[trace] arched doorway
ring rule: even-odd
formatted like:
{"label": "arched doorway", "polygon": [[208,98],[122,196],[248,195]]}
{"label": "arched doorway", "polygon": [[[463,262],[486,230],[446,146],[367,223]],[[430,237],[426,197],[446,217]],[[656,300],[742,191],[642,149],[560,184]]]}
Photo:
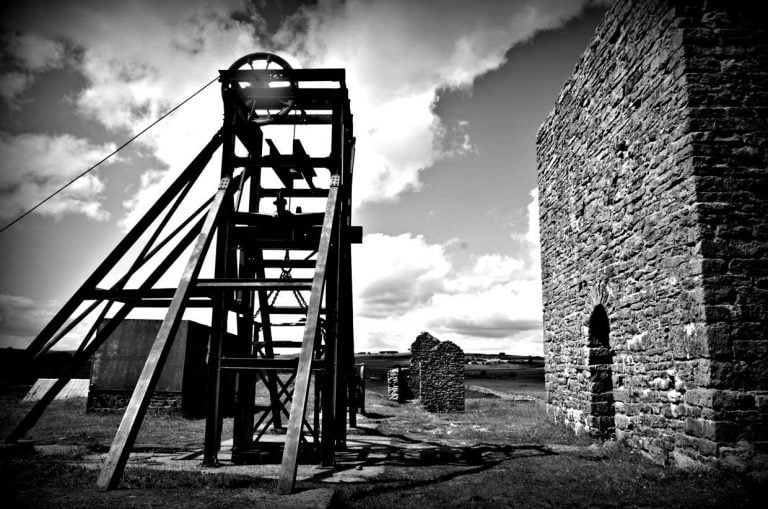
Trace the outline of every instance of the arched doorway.
{"label": "arched doorway", "polygon": [[614,432],[614,418],[612,373],[613,353],[610,343],[610,320],[606,309],[603,304],[598,304],[592,309],[588,322],[587,363],[589,374],[589,414],[587,426],[592,434],[603,437],[610,437]]}

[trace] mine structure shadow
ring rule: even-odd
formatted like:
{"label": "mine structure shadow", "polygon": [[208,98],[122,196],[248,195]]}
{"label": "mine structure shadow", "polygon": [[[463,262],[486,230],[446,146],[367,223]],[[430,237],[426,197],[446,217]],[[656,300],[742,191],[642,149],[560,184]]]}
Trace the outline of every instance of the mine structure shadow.
{"label": "mine structure shadow", "polygon": [[[350,494],[351,500],[396,491],[405,491],[446,482],[463,476],[472,475],[488,470],[510,459],[558,455],[558,453],[541,444],[504,444],[480,443],[460,446],[448,445],[433,441],[415,439],[399,434],[385,434],[376,429],[365,427],[360,427],[366,435],[358,437],[349,437],[357,444],[344,451],[337,451],[335,469],[321,472],[305,480],[305,482],[323,481],[342,472],[349,472],[374,467],[416,468],[421,467],[458,467],[433,477],[409,480],[407,479],[383,480],[371,484],[370,488],[360,490]],[[386,443],[393,438],[394,442]]]}

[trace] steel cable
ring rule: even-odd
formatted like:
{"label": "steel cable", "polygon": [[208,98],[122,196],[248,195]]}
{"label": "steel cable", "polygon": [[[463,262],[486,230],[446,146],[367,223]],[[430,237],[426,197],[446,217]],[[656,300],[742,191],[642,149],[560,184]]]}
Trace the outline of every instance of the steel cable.
{"label": "steel cable", "polygon": [[165,113],[102,159],[67,182],[45,198],[29,209],[24,212],[2,228],[0,234],[25,217],[51,199],[78,180],[101,165],[115,155],[150,129],[177,110],[212,84],[218,80],[218,75],[191,95]]}

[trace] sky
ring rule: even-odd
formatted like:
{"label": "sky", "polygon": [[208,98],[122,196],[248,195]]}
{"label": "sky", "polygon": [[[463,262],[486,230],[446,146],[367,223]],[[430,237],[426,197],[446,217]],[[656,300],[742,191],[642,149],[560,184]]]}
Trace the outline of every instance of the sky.
{"label": "sky", "polygon": [[[257,51],[277,52],[295,67],[345,67],[357,138],[355,168],[353,222],[364,227],[363,244],[352,248],[356,351],[405,350],[422,330],[456,343],[466,351],[534,355],[542,354],[540,265],[535,150],[535,135],[607,9],[605,0],[372,1],[271,2],[267,0],[90,2],[85,0],[39,1],[4,3],[0,13],[0,226],[7,223],[111,151],[210,80],[240,56]],[[0,346],[25,347],[177,174],[187,165],[221,124],[220,91],[214,84],[113,158],[0,235]],[[218,171],[215,158],[201,185],[212,192]]]}

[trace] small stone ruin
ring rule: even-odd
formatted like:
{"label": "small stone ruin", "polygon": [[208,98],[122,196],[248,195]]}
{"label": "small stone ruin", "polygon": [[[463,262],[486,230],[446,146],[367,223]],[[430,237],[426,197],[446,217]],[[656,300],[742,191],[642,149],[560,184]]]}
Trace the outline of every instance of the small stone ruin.
{"label": "small stone ruin", "polygon": [[421,362],[421,402],[425,409],[432,412],[463,412],[465,408],[464,363],[464,353],[462,349],[450,341],[444,341],[433,347]]}
{"label": "small stone ruin", "polygon": [[401,368],[399,367],[388,370],[387,377],[387,382],[388,400],[400,403],[412,398],[413,396],[408,385],[408,378],[410,370],[407,368]]}
{"label": "small stone ruin", "polygon": [[389,370],[387,379],[388,399],[395,402],[401,402],[411,399],[419,399],[426,410],[433,412],[463,412],[465,408],[464,363],[464,351],[450,340],[442,342],[426,332],[422,332],[411,345],[410,368],[396,368]]}
{"label": "small stone ruin", "polygon": [[427,332],[421,332],[414,341],[411,346],[411,352],[410,367],[408,375],[408,385],[413,398],[420,398],[421,394],[421,379],[420,375],[421,371],[420,367],[421,363],[426,357],[428,352],[434,347],[438,345],[440,341]]}

